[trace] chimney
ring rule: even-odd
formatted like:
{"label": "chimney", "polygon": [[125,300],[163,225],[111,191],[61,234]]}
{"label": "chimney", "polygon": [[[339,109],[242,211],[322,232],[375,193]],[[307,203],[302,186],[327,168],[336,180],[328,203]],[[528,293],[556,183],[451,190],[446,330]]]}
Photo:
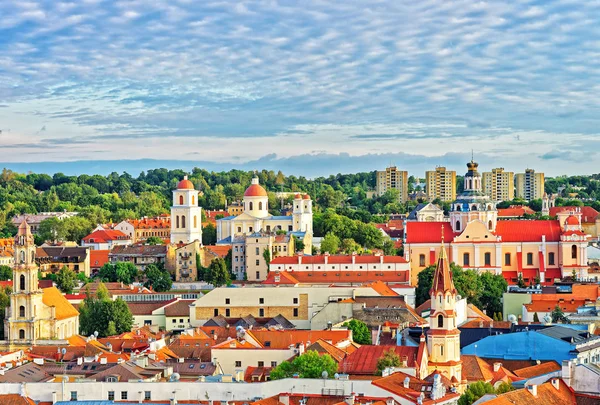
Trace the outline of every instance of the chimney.
{"label": "chimney", "polygon": [[349,394],[351,395],[346,396],[345,399],[345,403],[348,405],[354,405],[355,397],[355,393],[353,392]]}
{"label": "chimney", "polygon": [[356,263],[356,257],[357,253],[356,252],[352,252],[352,264],[355,265]]}
{"label": "chimney", "polygon": [[77,365],[82,365],[83,361],[83,359],[84,358],[80,357],[78,358],[77,359]]}
{"label": "chimney", "polygon": [[289,402],[290,397],[288,393],[283,393],[279,395],[279,402],[280,402],[284,405],[289,405],[290,400]]}
{"label": "chimney", "polygon": [[556,390],[560,390],[560,383],[558,378],[553,378],[550,380],[552,385]]}
{"label": "chimney", "polygon": [[141,404],[143,404],[144,398],[144,392],[142,391],[140,391],[138,392],[139,396],[138,403]]}
{"label": "chimney", "polygon": [[498,372],[502,366],[502,363],[498,362],[494,362],[493,365],[493,370],[494,372]]}
{"label": "chimney", "polygon": [[57,393],[58,392],[52,392],[52,404],[56,404],[58,402]]}
{"label": "chimney", "polygon": [[326,265],[328,264],[329,254],[328,252],[325,252],[324,257],[324,264]]}
{"label": "chimney", "polygon": [[100,360],[100,364],[105,364],[103,365],[107,364],[107,359],[106,357],[102,357]]}
{"label": "chimney", "polygon": [[403,387],[407,389],[409,388],[410,379],[407,375],[403,381]]}
{"label": "chimney", "polygon": [[383,266],[384,262],[384,255],[380,255],[379,260],[380,258],[380,264],[382,264]]}
{"label": "chimney", "polygon": [[529,392],[535,397],[537,397],[537,385],[533,384],[531,385],[529,385],[526,387]]}

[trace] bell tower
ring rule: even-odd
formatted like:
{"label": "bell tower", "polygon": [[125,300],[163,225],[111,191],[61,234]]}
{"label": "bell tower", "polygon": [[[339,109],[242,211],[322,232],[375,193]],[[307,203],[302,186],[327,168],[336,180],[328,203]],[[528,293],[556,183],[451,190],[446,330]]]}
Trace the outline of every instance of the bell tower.
{"label": "bell tower", "polygon": [[431,304],[430,327],[428,331],[427,347],[429,355],[429,372],[439,371],[458,386],[462,380],[462,363],[460,355],[460,332],[457,327],[456,303],[457,291],[454,285],[450,268],[444,245],[442,227],[442,244],[430,291]]}
{"label": "bell tower", "polygon": [[37,312],[42,310],[42,299],[43,293],[38,284],[38,268],[35,262],[35,256],[36,248],[31,230],[27,222],[23,221],[19,227],[15,242],[15,264],[13,270],[13,291],[11,295],[10,315],[5,326],[5,334],[12,342],[29,343],[40,337],[40,324]]}

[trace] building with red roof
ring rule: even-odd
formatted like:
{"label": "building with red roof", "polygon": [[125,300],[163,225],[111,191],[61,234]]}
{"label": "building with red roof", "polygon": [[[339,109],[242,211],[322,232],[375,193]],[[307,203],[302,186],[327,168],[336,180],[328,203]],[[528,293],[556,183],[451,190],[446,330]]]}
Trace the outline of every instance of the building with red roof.
{"label": "building with red roof", "polygon": [[82,239],[82,246],[89,247],[93,250],[111,250],[115,246],[124,245],[128,245],[132,243],[131,237],[118,230],[106,229],[98,229]]}
{"label": "building with red roof", "polygon": [[498,209],[498,219],[515,219],[524,217],[526,214],[531,215],[536,214],[534,210],[527,206],[519,205],[512,205],[507,208],[502,209]]}

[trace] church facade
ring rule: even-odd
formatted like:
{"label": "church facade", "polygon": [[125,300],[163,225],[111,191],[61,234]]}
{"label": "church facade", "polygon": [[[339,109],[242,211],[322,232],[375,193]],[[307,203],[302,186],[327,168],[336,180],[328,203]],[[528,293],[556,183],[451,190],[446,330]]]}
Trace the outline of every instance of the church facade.
{"label": "church facade", "polygon": [[464,180],[464,191],[451,205],[449,221],[434,221],[430,222],[408,221],[405,228],[405,258],[411,263],[411,284],[416,285],[419,272],[428,266],[435,264],[439,257],[438,247],[443,240],[448,253],[448,259],[465,268],[502,274],[509,284],[515,284],[521,275],[528,285],[538,281],[543,284],[549,284],[559,277],[571,276],[574,271],[581,280],[587,278],[587,248],[589,236],[583,230],[581,223],[581,212],[560,212],[555,220],[499,220],[495,202],[481,192],[481,175],[477,170],[477,163],[470,161]]}
{"label": "church facade", "polygon": [[23,221],[19,227],[15,242],[15,262],[13,270],[13,289],[10,299],[10,305],[7,309],[5,324],[5,337],[11,344],[24,345],[30,345],[39,340],[65,339],[79,332],[79,313],[66,299],[58,289],[54,287],[40,289],[38,282],[38,268],[35,262],[36,248],[31,230],[27,222]]}

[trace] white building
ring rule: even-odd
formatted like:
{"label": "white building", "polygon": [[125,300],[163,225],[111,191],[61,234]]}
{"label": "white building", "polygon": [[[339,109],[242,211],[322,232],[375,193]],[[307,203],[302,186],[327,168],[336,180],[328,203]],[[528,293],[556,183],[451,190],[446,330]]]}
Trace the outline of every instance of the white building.
{"label": "white building", "polygon": [[178,244],[188,244],[197,240],[201,243],[202,239],[201,216],[201,209],[198,205],[198,192],[194,187],[193,183],[185,176],[183,180],[178,183],[177,189],[173,191],[173,202],[171,210],[171,243]]}

